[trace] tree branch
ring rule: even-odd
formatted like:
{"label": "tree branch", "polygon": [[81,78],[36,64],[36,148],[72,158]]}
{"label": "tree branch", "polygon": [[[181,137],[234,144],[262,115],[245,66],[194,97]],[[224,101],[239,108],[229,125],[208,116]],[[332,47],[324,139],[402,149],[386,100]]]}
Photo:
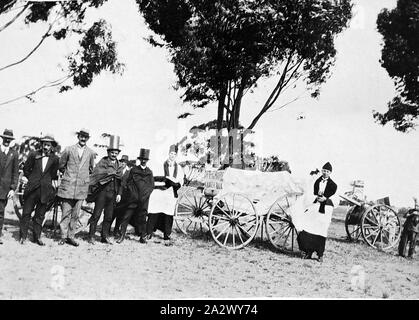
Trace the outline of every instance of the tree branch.
{"label": "tree branch", "polygon": [[[273,104],[276,101],[284,86],[285,78],[288,71],[289,66],[292,60],[293,55],[293,51],[289,56],[287,60],[287,62],[283,70],[281,77],[273,91],[271,93],[260,112],[257,115],[252,121],[248,129],[253,129],[256,124],[261,117]],[[295,72],[295,69],[296,71],[302,62],[301,60],[296,69],[295,68],[292,74],[296,73]],[[285,84],[289,82],[290,78],[288,78],[286,83]],[[295,65],[292,66],[295,67]]]}
{"label": "tree branch", "polygon": [[62,84],[70,78],[73,76],[71,75],[69,75],[64,77],[48,83],[28,93],[18,97],[0,103],[0,106],[8,104],[16,101],[22,99],[26,98],[31,99],[31,96],[44,89],[53,87],[58,86]]}
{"label": "tree branch", "polygon": [[51,31],[53,24],[50,24],[50,25],[46,33],[44,34],[39,42],[26,56],[20,60],[13,63],[0,68],[0,72],[6,69],[21,63],[28,59],[41,45],[44,41],[49,35],[50,30]]}
{"label": "tree branch", "polygon": [[281,89],[277,91],[275,96],[272,100],[269,105],[266,109],[266,111],[275,103],[279,96],[283,91],[283,90],[287,85],[293,77],[297,71],[304,60],[305,59],[301,59],[298,65],[293,65],[297,67],[293,70],[291,74],[287,80],[283,80],[283,82],[281,86]]}
{"label": "tree branch", "polygon": [[30,4],[28,2],[19,13],[11,20],[4,25],[5,26],[0,27],[0,32],[2,32],[4,30],[14,22],[15,22],[20,15],[23,14],[24,11],[28,8]]}

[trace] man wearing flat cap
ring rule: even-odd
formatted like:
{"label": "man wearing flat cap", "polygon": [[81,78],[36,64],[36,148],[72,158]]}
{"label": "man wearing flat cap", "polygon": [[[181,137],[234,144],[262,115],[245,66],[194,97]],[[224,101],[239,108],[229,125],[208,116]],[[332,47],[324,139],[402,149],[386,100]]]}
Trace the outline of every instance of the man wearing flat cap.
{"label": "man wearing flat cap", "polygon": [[17,152],[11,149],[10,146],[11,141],[14,140],[13,131],[9,129],[5,129],[2,135],[0,135],[2,139],[2,144],[0,147],[0,244],[3,243],[1,238],[4,220],[4,211],[7,204],[8,199],[11,199],[14,195],[14,191],[17,186],[19,175],[19,169],[18,156]]}
{"label": "man wearing flat cap", "polygon": [[112,244],[109,238],[109,234],[112,221],[115,204],[120,201],[122,192],[121,183],[123,169],[118,160],[117,157],[121,150],[119,148],[120,140],[119,136],[112,135],[107,150],[108,155],[102,158],[95,167],[90,177],[89,194],[87,201],[91,202],[95,202],[93,213],[89,221],[90,222],[88,243],[92,244],[96,243],[94,238],[98,221],[103,210],[104,212],[101,235],[101,243]]}
{"label": "man wearing flat cap", "polygon": [[41,149],[30,153],[24,165],[23,171],[24,175],[24,179],[27,184],[25,188],[23,197],[24,201],[22,217],[20,223],[20,243],[25,244],[27,237],[29,222],[32,212],[35,208],[35,213],[33,217],[33,242],[41,246],[45,245],[41,239],[42,224],[47,210],[48,203],[54,198],[56,189],[58,185],[58,174],[59,158],[53,152],[53,145],[57,143],[52,135],[46,135],[40,138],[41,145]]}
{"label": "man wearing flat cap", "polygon": [[331,222],[333,209],[334,205],[331,198],[337,192],[337,185],[330,177],[332,170],[332,165],[328,162],[322,167],[322,174],[314,183],[314,193],[315,199],[313,205],[308,208],[305,213],[306,220],[304,230],[299,233],[297,240],[301,251],[305,253],[304,258],[311,259],[312,254],[316,252],[319,261],[322,263],[328,229]]}
{"label": "man wearing flat cap", "polygon": [[93,171],[94,165],[95,152],[86,145],[90,137],[88,129],[82,129],[77,132],[78,143],[74,145],[65,148],[60,158],[59,165],[59,169],[63,174],[57,195],[61,198],[62,210],[62,218],[60,224],[61,234],[62,240],[58,243],[61,245],[67,243],[74,246],[79,246],[75,239],[75,232],[80,211],[83,201],[87,198],[89,183],[89,174]]}
{"label": "man wearing flat cap", "polygon": [[123,188],[122,201],[127,207],[126,211],[124,212],[121,224],[121,236],[118,238],[117,243],[121,243],[124,239],[128,223],[133,215],[135,216],[136,226],[140,236],[140,243],[146,243],[146,226],[148,210],[149,199],[154,187],[154,179],[152,171],[146,166],[149,159],[150,149],[140,149],[140,154],[138,158],[140,160],[140,164],[132,168],[129,172],[128,176],[123,181]]}

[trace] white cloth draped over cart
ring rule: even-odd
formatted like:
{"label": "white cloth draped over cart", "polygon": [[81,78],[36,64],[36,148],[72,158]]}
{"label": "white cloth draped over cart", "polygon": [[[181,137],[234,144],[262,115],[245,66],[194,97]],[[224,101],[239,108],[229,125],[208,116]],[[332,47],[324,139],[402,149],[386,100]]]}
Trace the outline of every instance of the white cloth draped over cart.
{"label": "white cloth draped over cart", "polygon": [[282,197],[302,194],[304,190],[301,182],[292,177],[290,173],[286,171],[276,172],[267,172],[243,170],[231,168],[227,168],[224,172],[222,184],[222,194],[233,193],[245,194],[251,201],[258,201],[255,205],[256,210],[259,215],[266,214],[269,209],[276,200]]}
{"label": "white cloth draped over cart", "polygon": [[327,237],[327,231],[331,221],[333,208],[332,206],[326,206],[324,214],[319,213],[319,203],[313,203],[315,199],[313,192],[313,188],[314,182],[317,176],[311,176],[306,179],[298,179],[293,176],[287,171],[275,172],[268,172],[252,171],[228,168],[223,175],[222,188],[222,195],[231,192],[245,194],[251,201],[258,200],[255,206],[257,213],[260,215],[266,214],[274,202],[279,199],[287,196],[290,201],[290,206],[287,211],[291,218],[294,225],[298,232],[304,230],[310,233]]}

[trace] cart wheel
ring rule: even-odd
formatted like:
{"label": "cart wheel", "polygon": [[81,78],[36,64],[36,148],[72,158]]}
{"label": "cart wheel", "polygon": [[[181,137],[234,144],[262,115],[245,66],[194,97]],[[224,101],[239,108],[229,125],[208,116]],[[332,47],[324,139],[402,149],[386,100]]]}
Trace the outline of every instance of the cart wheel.
{"label": "cart wheel", "polygon": [[228,249],[239,249],[244,247],[251,242],[255,236],[258,229],[259,219],[257,215],[256,210],[251,200],[244,195],[233,193],[228,193],[214,201],[209,217],[209,228],[212,236],[217,244]]}
{"label": "cart wheel", "polygon": [[296,199],[296,197],[291,197],[285,196],[276,200],[270,208],[267,214],[266,221],[266,233],[270,242],[275,248],[285,252],[295,252],[299,251],[297,240],[298,233],[293,223],[289,212],[289,208]]}
{"label": "cart wheel", "polygon": [[372,247],[382,250],[388,250],[395,246],[399,240],[401,233],[401,223],[395,211],[390,207],[386,205],[380,204],[371,207],[365,212],[361,220],[361,229],[364,240]]}
{"label": "cart wheel", "polygon": [[177,227],[182,233],[192,235],[201,235],[209,230],[208,225],[208,218],[211,207],[208,201],[198,189],[189,189],[182,193],[179,197],[176,203],[174,217]]}
{"label": "cart wheel", "polygon": [[345,218],[345,229],[347,234],[347,238],[350,242],[354,242],[358,241],[362,233],[361,228],[359,224],[350,224],[350,220],[352,211],[357,209],[359,207],[353,206],[348,211]]}

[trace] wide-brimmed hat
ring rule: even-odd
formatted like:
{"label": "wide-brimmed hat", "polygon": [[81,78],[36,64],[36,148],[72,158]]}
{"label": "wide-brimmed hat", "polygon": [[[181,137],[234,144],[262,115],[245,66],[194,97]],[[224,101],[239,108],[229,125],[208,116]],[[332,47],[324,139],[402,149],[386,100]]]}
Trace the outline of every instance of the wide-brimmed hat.
{"label": "wide-brimmed hat", "polygon": [[81,129],[75,133],[78,135],[84,135],[90,137],[90,131],[88,129],[84,128]]}
{"label": "wide-brimmed hat", "polygon": [[109,138],[109,144],[107,149],[108,151],[113,150],[121,151],[120,148],[120,137],[116,135],[111,135]]}
{"label": "wide-brimmed hat", "polygon": [[129,158],[128,155],[122,155],[121,160],[120,158],[120,162],[124,162],[128,163],[129,162]]}
{"label": "wide-brimmed hat", "polygon": [[13,140],[15,139],[13,135],[13,130],[9,129],[5,129],[2,135],[0,135],[0,137],[9,139]]}
{"label": "wide-brimmed hat", "polygon": [[38,140],[41,142],[50,142],[54,143],[56,142],[53,135],[51,134],[47,134],[43,136]]}
{"label": "wide-brimmed hat", "polygon": [[149,149],[145,149],[141,148],[140,151],[140,153],[138,159],[150,160],[149,159],[150,151]]}

